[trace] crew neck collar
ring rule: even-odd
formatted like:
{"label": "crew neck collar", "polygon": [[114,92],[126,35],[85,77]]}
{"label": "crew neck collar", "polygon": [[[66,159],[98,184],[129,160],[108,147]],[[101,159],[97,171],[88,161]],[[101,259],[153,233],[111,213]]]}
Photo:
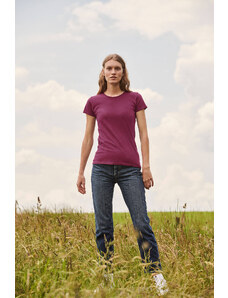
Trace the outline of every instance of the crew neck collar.
{"label": "crew neck collar", "polygon": [[111,96],[107,95],[103,92],[104,96],[108,97],[109,98],[117,98],[121,96],[125,93],[125,91],[119,95],[115,96]]}

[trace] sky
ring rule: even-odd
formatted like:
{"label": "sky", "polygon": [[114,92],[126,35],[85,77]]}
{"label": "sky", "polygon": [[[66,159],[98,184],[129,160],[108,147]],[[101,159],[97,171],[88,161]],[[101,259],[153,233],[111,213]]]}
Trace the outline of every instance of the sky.
{"label": "sky", "polygon": [[[213,210],[214,206],[213,194],[214,190],[214,150],[213,47],[213,0],[165,0],[161,1],[151,0],[137,1],[133,0],[87,1],[55,0],[37,1],[22,0],[15,2],[15,67],[16,83],[15,98],[16,117],[15,136],[16,184],[15,197],[22,209],[36,207],[38,195],[41,200],[43,208],[53,209],[70,208],[85,212],[93,212],[91,185],[91,175],[92,163],[97,147],[97,124],[94,139],[94,144],[85,170],[86,194],[82,195],[77,190],[76,183],[79,170],[81,147],[85,129],[86,119],[83,109],[88,98],[98,92],[98,78],[104,58],[111,53],[117,53],[124,58],[129,73],[130,89],[139,92],[143,97],[148,107],[145,112],[146,116],[150,143],[150,164],[155,186],[146,191],[147,211],[169,211],[182,210],[182,206],[187,203],[187,211]],[[114,212],[128,212],[118,185],[116,183],[113,200]],[[141,159],[140,142],[136,123],[136,142]]]}

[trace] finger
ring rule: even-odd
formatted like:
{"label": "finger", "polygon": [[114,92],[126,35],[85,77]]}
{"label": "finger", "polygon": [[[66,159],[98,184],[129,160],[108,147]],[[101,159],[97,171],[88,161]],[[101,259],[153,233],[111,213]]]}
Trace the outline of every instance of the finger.
{"label": "finger", "polygon": [[87,193],[86,192],[86,190],[84,189],[79,189],[79,192],[83,194]]}
{"label": "finger", "polygon": [[149,189],[149,187],[148,183],[145,182],[144,185],[145,188],[148,189]]}
{"label": "finger", "polygon": [[85,185],[84,186],[81,184],[79,185],[77,185],[78,191],[81,193],[85,193],[86,192]]}
{"label": "finger", "polygon": [[85,182],[82,182],[78,184],[76,185],[81,188],[85,188]]}
{"label": "finger", "polygon": [[85,184],[84,186],[82,185],[78,187],[81,189],[85,189]]}
{"label": "finger", "polygon": [[148,187],[150,188],[151,187],[151,183],[148,183]]}

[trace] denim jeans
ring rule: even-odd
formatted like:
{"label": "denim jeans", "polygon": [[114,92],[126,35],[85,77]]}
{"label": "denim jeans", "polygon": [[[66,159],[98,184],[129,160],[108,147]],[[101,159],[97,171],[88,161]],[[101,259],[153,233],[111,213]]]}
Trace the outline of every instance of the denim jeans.
{"label": "denim jeans", "polygon": [[142,173],[138,167],[120,165],[98,164],[93,164],[91,179],[93,203],[95,213],[96,241],[98,250],[101,256],[106,256],[106,259],[110,259],[114,252],[114,238],[113,217],[112,215],[113,211],[112,204],[114,188],[115,183],[118,183],[125,202],[129,210],[136,234],[142,262],[147,264],[145,272],[153,272],[162,269],[159,257],[158,247],[154,234],[150,225],[150,221],[147,212],[144,183],[143,184]]}

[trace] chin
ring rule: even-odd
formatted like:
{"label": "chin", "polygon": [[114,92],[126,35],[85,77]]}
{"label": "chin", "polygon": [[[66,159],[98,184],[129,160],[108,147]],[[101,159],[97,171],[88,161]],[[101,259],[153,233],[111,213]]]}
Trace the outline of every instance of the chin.
{"label": "chin", "polygon": [[120,83],[121,82],[116,80],[112,80],[108,83],[112,84],[116,84],[115,85]]}

